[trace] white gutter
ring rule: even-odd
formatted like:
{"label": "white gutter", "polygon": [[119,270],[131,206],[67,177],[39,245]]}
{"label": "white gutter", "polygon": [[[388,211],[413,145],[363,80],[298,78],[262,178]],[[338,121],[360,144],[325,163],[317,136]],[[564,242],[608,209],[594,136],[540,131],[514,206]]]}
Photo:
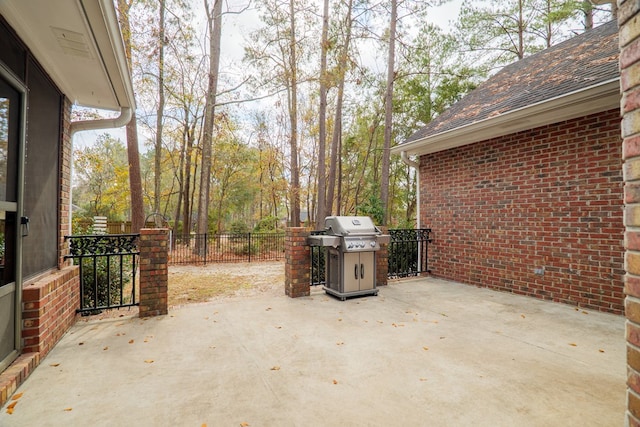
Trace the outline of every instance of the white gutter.
{"label": "white gutter", "polygon": [[407,154],[418,155],[427,154],[445,150],[492,138],[509,134],[598,112],[620,107],[620,99],[619,78],[615,78],[591,87],[566,94],[524,107],[496,116],[487,118],[461,127],[446,131],[407,143],[401,144],[390,149],[393,154],[401,154],[404,150]]}
{"label": "white gutter", "polygon": [[133,110],[129,107],[122,107],[119,116],[115,118],[105,119],[87,120],[71,122],[70,129],[70,135],[72,139],[76,132],[94,130],[120,128],[127,125],[133,116]]}
{"label": "white gutter", "polygon": [[104,0],[94,1],[80,0],[81,8],[96,43],[96,50],[100,56],[102,65],[110,79],[116,97],[120,106],[120,115],[116,118],[93,120],[87,120],[72,122],[70,126],[70,133],[72,137],[77,132],[81,131],[120,128],[128,124],[132,117],[135,106],[135,99],[126,56],[116,12],[112,0]]}

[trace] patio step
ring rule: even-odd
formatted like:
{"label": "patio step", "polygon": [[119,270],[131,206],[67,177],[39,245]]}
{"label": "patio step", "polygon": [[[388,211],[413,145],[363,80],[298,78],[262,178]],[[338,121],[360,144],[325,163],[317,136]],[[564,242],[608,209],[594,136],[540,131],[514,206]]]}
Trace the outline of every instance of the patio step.
{"label": "patio step", "polygon": [[7,369],[0,374],[0,407],[2,407],[11,397],[19,387],[40,363],[40,354],[34,352],[20,355]]}

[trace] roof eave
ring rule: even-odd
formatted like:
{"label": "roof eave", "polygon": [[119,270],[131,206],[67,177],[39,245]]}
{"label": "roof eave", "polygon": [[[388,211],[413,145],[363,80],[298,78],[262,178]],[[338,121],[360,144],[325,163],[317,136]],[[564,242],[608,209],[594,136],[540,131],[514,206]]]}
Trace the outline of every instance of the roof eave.
{"label": "roof eave", "polygon": [[620,106],[620,95],[619,78],[615,78],[587,88],[569,93],[467,125],[396,146],[391,148],[392,154],[399,154],[403,152],[410,155],[423,155],[471,144],[477,142],[534,128],[616,108]]}
{"label": "roof eave", "polygon": [[[17,33],[62,92],[73,102],[79,105],[117,111],[126,108],[135,108],[134,93],[121,34],[114,5],[112,0],[71,0],[52,2],[48,0],[31,0],[27,2],[0,2],[0,13]],[[66,55],[57,41],[53,31],[68,31],[85,39],[80,39],[82,47],[86,49],[86,55]]]}

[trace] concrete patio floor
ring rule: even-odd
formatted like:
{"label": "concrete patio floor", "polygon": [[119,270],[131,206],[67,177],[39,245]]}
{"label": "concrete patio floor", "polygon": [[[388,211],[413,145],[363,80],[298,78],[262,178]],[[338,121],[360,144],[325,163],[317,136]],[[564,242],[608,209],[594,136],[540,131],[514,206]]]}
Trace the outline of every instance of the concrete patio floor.
{"label": "concrete patio floor", "polygon": [[10,415],[3,406],[0,416],[0,426],[252,426],[619,426],[624,424],[626,379],[624,318],[431,278],[422,278],[393,283],[380,289],[379,296],[340,301],[316,290],[310,297],[292,300],[284,296],[235,297],[174,309],[166,316],[144,320],[136,318],[78,322],[17,391],[22,394]]}

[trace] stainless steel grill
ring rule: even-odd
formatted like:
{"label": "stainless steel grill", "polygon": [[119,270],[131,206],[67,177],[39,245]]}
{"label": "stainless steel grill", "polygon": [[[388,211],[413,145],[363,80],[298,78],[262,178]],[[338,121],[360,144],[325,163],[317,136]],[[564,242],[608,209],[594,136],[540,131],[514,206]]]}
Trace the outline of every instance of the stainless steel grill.
{"label": "stainless steel grill", "polygon": [[326,247],[325,270],[326,284],[323,289],[328,293],[338,297],[344,301],[347,297],[367,295],[377,295],[378,291],[376,285],[376,253],[380,248],[380,243],[389,243],[389,235],[383,235],[370,218],[365,216],[330,216],[325,219],[325,235],[319,235],[309,236],[308,243],[312,246]]}

